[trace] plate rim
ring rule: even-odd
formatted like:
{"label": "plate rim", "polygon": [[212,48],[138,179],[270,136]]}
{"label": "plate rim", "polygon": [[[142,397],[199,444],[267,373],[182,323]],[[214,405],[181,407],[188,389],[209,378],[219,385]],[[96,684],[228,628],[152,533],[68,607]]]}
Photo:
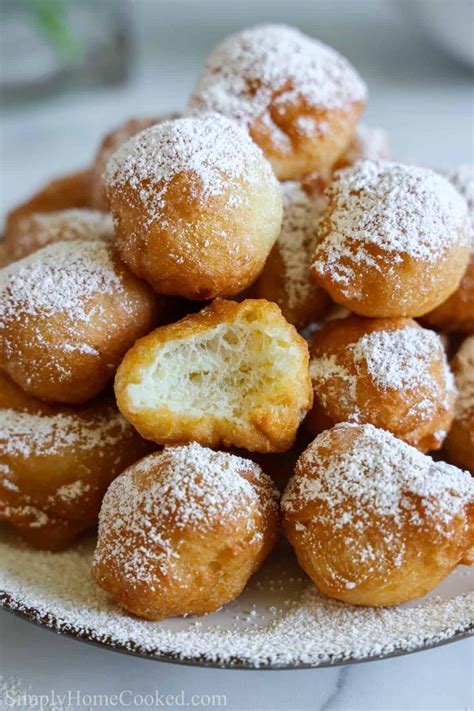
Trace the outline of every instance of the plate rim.
{"label": "plate rim", "polygon": [[0,590],[0,609],[22,620],[60,636],[110,651],[155,662],[167,663],[198,668],[207,668],[238,671],[283,671],[304,670],[337,667],[380,661],[409,655],[440,647],[474,637],[474,621],[467,626],[446,638],[437,639],[438,635],[426,639],[416,647],[408,650],[399,648],[387,653],[376,654],[358,658],[353,657],[325,659],[315,663],[297,662],[290,664],[281,664],[263,663],[259,665],[238,658],[234,661],[212,661],[199,656],[183,657],[164,652],[159,653],[127,648],[126,644],[113,639],[99,639],[96,632],[91,628],[78,629],[66,621],[62,621],[51,613],[41,613],[35,608],[18,601],[8,591]]}

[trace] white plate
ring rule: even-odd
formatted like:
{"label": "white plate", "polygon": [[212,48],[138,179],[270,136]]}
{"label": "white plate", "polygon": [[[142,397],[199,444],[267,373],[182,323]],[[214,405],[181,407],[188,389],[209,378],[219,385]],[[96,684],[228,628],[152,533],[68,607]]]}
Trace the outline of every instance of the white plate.
{"label": "white plate", "polygon": [[60,633],[120,651],[158,660],[206,666],[249,668],[289,668],[318,667],[384,658],[428,648],[465,637],[474,631],[474,568],[460,567],[431,594],[410,604],[384,609],[351,607],[320,595],[296,563],[290,547],[283,542],[249,584],[239,599],[217,612],[202,618],[177,618],[160,622],[139,620],[123,612],[108,595],[95,586],[89,574],[90,560],[95,541],[91,536],[67,551],[55,554],[31,550],[8,529],[2,529],[0,548],[0,595],[3,608]]}

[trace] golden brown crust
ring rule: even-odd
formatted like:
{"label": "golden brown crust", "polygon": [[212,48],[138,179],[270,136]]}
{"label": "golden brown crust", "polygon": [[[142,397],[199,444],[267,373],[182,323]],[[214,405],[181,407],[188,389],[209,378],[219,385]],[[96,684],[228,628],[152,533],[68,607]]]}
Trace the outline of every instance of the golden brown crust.
{"label": "golden brown crust", "polygon": [[[141,617],[157,620],[178,615],[202,615],[217,609],[239,595],[250,577],[265,559],[278,539],[278,507],[270,480],[254,463],[230,455],[207,450],[194,443],[186,447],[167,448],[161,454],[148,457],[129,469],[111,485],[107,493],[101,510],[98,542],[92,565],[92,575],[98,584],[113,595],[128,610]],[[151,526],[153,537],[148,534]]]}
{"label": "golden brown crust", "polygon": [[472,483],[468,474],[443,463],[437,463],[386,433],[369,426],[351,426],[344,423],[320,435],[299,459],[294,476],[282,500],[283,526],[301,565],[321,591],[334,598],[356,605],[381,606],[397,604],[422,596],[431,590],[459,564],[472,562],[474,554],[474,501]]}
{"label": "golden brown crust", "polygon": [[119,414],[111,397],[100,398],[79,409],[48,405],[27,395],[4,374],[0,372],[0,519],[11,523],[30,544],[41,549],[57,550],[67,545],[80,533],[94,526],[97,522],[101,499],[109,483],[125,468],[150,451],[151,445],[143,440]]}
{"label": "golden brown crust", "polygon": [[210,447],[235,446],[262,452],[283,451],[292,446],[299,424],[313,402],[308,369],[308,351],[306,343],[291,325],[286,322],[277,306],[264,300],[248,300],[238,303],[219,299],[198,314],[194,314],[174,324],[162,327],[138,341],[126,355],[117,372],[115,390],[119,409],[143,436],[162,444],[176,444],[196,441]]}
{"label": "golden brown crust", "polygon": [[309,271],[312,256],[316,243],[317,225],[325,206],[325,201],[322,194],[314,192],[310,196],[298,182],[282,183],[283,209],[283,219],[281,232],[267,260],[260,276],[252,288],[252,294],[257,298],[263,298],[278,304],[285,318],[299,329],[322,319],[328,312],[332,303],[328,294],[322,289],[316,286],[310,277]]}
{"label": "golden brown crust", "polygon": [[35,213],[47,213],[65,209],[90,207],[89,192],[90,169],[80,171],[60,177],[51,181],[43,188],[29,199],[12,210],[7,216],[5,226],[5,247],[8,253],[12,255],[14,254],[17,231],[21,226],[22,221]]}
{"label": "golden brown crust", "polygon": [[388,431],[421,451],[427,451],[440,448],[452,422],[455,393],[454,385],[442,343],[436,334],[422,328],[412,319],[366,319],[361,317],[349,316],[328,323],[314,334],[311,346],[312,356],[310,366],[315,398],[313,406],[305,421],[305,426],[315,435],[339,422],[368,423]]}
{"label": "golden brown crust", "polygon": [[1,275],[0,364],[18,385],[31,395],[53,402],[83,403],[101,391],[113,375],[124,354],[137,338],[150,330],[157,322],[159,303],[147,285],[137,279],[120,261],[113,247],[100,242],[64,242],[50,245],[4,269]]}
{"label": "golden brown crust", "polygon": [[424,315],[423,322],[428,326],[449,333],[455,332],[469,334],[474,333],[474,251],[471,251],[470,260],[468,264],[467,269],[456,291],[444,302],[432,311]]}
{"label": "golden brown crust", "polygon": [[[279,180],[297,180],[315,172],[324,175],[328,175],[336,161],[348,146],[366,103],[361,101],[348,104],[344,109],[329,109],[323,110],[318,107],[311,107],[304,100],[292,101],[283,110],[276,96],[277,103],[270,111],[274,123],[286,138],[285,143],[274,137],[275,132],[274,127],[269,128],[265,121],[257,120],[249,126],[249,132],[254,141],[261,147],[270,162]],[[327,127],[324,131],[309,132],[302,128],[302,117],[308,124],[323,125]]]}
{"label": "golden brown crust", "polygon": [[463,343],[451,363],[455,376],[458,389],[458,397],[456,402],[454,419],[446,440],[444,450],[447,460],[458,467],[469,470],[474,476],[474,336],[470,336]]}

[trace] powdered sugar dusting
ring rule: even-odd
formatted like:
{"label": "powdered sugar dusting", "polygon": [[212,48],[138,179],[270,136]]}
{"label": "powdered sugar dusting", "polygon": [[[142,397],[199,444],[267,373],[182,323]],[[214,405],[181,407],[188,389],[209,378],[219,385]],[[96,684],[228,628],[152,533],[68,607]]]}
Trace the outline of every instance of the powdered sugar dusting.
{"label": "powdered sugar dusting", "polygon": [[[288,105],[305,103],[313,109],[326,110],[346,107],[349,103],[366,100],[366,88],[364,82],[343,56],[317,40],[306,36],[296,29],[283,25],[266,24],[250,28],[228,37],[211,54],[208,59],[189,103],[189,111],[195,113],[205,110],[213,110],[236,120],[247,128],[256,120],[261,120],[272,132],[274,140],[278,142],[285,139],[275,120],[279,111],[283,113]],[[309,121],[300,115],[298,128],[304,133],[326,132],[327,126],[324,119],[319,121],[312,115]]]}
{"label": "powdered sugar dusting", "polygon": [[459,192],[463,196],[467,203],[469,212],[471,227],[472,249],[474,252],[474,164],[462,164],[462,165],[445,173],[446,178],[450,181]]}
{"label": "powdered sugar dusting", "polygon": [[53,316],[59,313],[67,314],[70,320],[87,319],[88,315],[87,300],[101,294],[112,294],[123,291],[122,284],[112,260],[111,249],[102,242],[95,241],[86,243],[72,242],[60,242],[46,246],[41,250],[0,270],[0,327],[8,320],[22,317],[33,318],[40,313],[46,316]]}
{"label": "powdered sugar dusting", "polygon": [[10,457],[24,457],[57,455],[63,450],[74,449],[83,451],[100,450],[121,441],[128,431],[132,432],[131,425],[111,406],[101,414],[94,417],[83,417],[73,414],[40,415],[6,409],[0,410],[0,449],[3,455]]}
{"label": "powdered sugar dusting", "polygon": [[323,199],[308,196],[299,183],[290,181],[282,183],[282,193],[284,213],[281,232],[277,242],[286,275],[286,286],[288,298],[288,307],[294,308],[303,303],[309,298],[315,287],[309,276],[309,269],[312,255],[316,246],[317,232],[317,224],[323,209],[324,203]]}
{"label": "powdered sugar dusting", "polygon": [[[444,462],[437,462],[383,430],[367,425],[362,426],[345,423],[336,426],[336,430],[357,428],[356,435],[344,451],[333,451],[333,429],[320,434],[301,456],[292,479],[282,499],[282,508],[291,511],[298,501],[322,500],[332,510],[345,510],[349,501],[356,502],[358,518],[368,521],[375,515],[381,519],[388,518],[400,528],[407,520],[412,526],[422,527],[428,522],[442,536],[449,536],[451,521],[462,512],[465,506],[474,501],[474,481],[470,475]],[[329,448],[333,452],[326,466],[319,466],[319,449]],[[408,495],[418,496],[422,504],[423,516],[409,503]],[[339,519],[331,520],[335,529],[341,528],[347,523],[342,514]],[[317,473],[316,477],[306,476],[307,471]]]}
{"label": "powdered sugar dusting", "polygon": [[111,215],[100,211],[85,209],[68,209],[47,213],[34,213],[23,218],[18,226],[12,251],[12,256],[17,259],[48,244],[60,241],[87,240],[97,240],[112,241],[114,237],[114,227]]}
{"label": "powdered sugar dusting", "polygon": [[179,555],[173,544],[170,532],[171,520],[173,530],[190,527],[201,532],[212,529],[219,523],[245,519],[250,530],[254,524],[250,513],[258,504],[258,495],[253,485],[242,474],[251,472],[253,478],[265,484],[269,492],[274,492],[271,481],[256,464],[236,456],[207,449],[195,443],[184,446],[167,448],[161,452],[147,457],[131,467],[112,483],[104,498],[99,521],[99,544],[96,554],[97,559],[118,561],[131,581],[144,580],[153,585],[153,571],[157,566],[164,574]]}
{"label": "powdered sugar dusting", "polygon": [[210,197],[225,194],[230,180],[243,180],[251,186],[259,184],[263,181],[275,181],[270,165],[264,160],[262,152],[251,140],[243,129],[228,119],[217,114],[208,113],[196,118],[184,118],[164,122],[143,131],[124,144],[109,160],[104,177],[106,186],[113,190],[120,190],[127,185],[137,192],[151,222],[159,219],[168,188],[175,177],[183,173],[189,174],[190,180],[194,178],[193,197],[204,201]]}
{"label": "powdered sugar dusting", "polygon": [[320,665],[342,660],[367,658],[418,649],[427,644],[434,644],[472,627],[474,616],[474,594],[467,573],[458,569],[436,594],[404,606],[374,609],[350,606],[321,595],[298,567],[291,549],[283,543],[250,581],[241,597],[220,611],[202,618],[175,619],[158,622],[144,621],[128,615],[105,593],[93,583],[89,570],[95,540],[91,539],[60,553],[53,554],[30,549],[10,532],[0,541],[0,587],[4,592],[4,603],[11,609],[29,612],[34,619],[54,629],[92,639],[120,649],[158,656],[166,655],[177,660],[196,660],[202,663],[223,665],[242,664],[251,666]]}
{"label": "powdered sugar dusting", "polygon": [[371,160],[375,161],[388,159],[390,154],[388,134],[385,130],[379,127],[372,127],[365,124],[359,124],[357,128],[350,144],[340,160],[346,165],[351,165],[360,160]]}
{"label": "powdered sugar dusting", "polygon": [[430,371],[430,367],[434,360],[443,360],[445,364],[445,380],[443,384],[446,390],[452,390],[454,386],[453,376],[447,365],[443,347],[438,335],[432,331],[412,326],[407,326],[403,328],[384,331],[374,331],[363,336],[354,347],[354,354],[355,362],[365,361],[369,373],[377,385],[384,390],[389,388],[399,390],[414,389],[421,385],[426,385],[428,381],[432,383],[433,389],[438,390],[437,384]]}
{"label": "powdered sugar dusting", "polygon": [[[353,422],[363,421],[358,395],[357,385],[367,372],[377,388],[389,398],[391,390],[401,394],[412,405],[407,415],[413,415],[415,407],[417,418],[424,420],[431,418],[439,408],[450,409],[455,388],[453,375],[449,367],[440,338],[435,332],[415,326],[408,325],[397,329],[371,331],[345,348],[345,355],[350,357],[350,368],[343,364],[336,354],[314,354],[309,365],[314,390],[324,403],[326,388],[329,397],[344,400],[344,406],[350,413],[347,418]],[[439,368],[433,369],[434,362],[441,364],[441,374]],[[439,431],[439,436],[442,440],[447,433]],[[416,392],[420,395],[416,401]]]}
{"label": "powdered sugar dusting", "polygon": [[[357,163],[353,167],[337,172],[327,193],[332,205],[331,212],[321,225],[322,234],[314,255],[313,268],[320,274],[329,273],[343,285],[351,282],[353,264],[367,265],[378,270],[382,268],[369,251],[374,247],[385,253],[392,263],[401,263],[404,255],[426,263],[427,267],[436,262],[450,249],[468,244],[470,236],[466,203],[462,197],[444,177],[426,169],[389,162],[364,160]],[[340,264],[343,257],[347,257],[350,263]]]}

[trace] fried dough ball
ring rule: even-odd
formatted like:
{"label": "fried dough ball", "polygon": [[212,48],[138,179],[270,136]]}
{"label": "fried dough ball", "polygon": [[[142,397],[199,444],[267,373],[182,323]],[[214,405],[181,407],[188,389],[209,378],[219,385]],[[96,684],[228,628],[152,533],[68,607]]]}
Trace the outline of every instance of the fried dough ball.
{"label": "fried dough ball", "polygon": [[388,136],[385,130],[381,128],[368,126],[364,124],[359,124],[356,129],[351,141],[348,147],[338,159],[334,165],[331,174],[323,175],[317,172],[306,176],[302,182],[303,187],[308,194],[319,193],[332,181],[332,172],[354,165],[357,161],[364,160],[388,160],[390,153]]}
{"label": "fried dough ball", "polygon": [[424,317],[424,321],[427,325],[447,332],[474,333],[474,164],[465,164],[456,169],[447,173],[446,176],[466,200],[468,206],[471,231],[471,251],[467,268],[457,290],[443,303]]}
{"label": "fried dough ball", "polygon": [[305,422],[305,426],[316,435],[337,422],[369,423],[388,431],[413,446],[423,451],[439,449],[451,425],[456,394],[453,376],[449,368],[443,344],[435,332],[422,328],[412,319],[369,319],[353,316],[329,322],[314,334],[311,346],[310,372],[314,391],[314,405]]}
{"label": "fried dough ball", "polygon": [[18,206],[7,215],[5,223],[5,245],[9,254],[14,254],[17,231],[22,229],[22,221],[36,213],[45,213],[74,208],[89,208],[90,174],[89,168],[85,170],[67,175],[53,180],[28,200]]}
{"label": "fried dough ball", "polygon": [[140,281],[122,265],[113,247],[102,242],[60,242],[44,247],[33,254],[0,270],[0,365],[20,387],[33,396],[52,402],[83,403],[101,391],[113,375],[124,354],[137,339],[156,325],[158,310],[157,299],[146,284]]}
{"label": "fried dough ball", "polygon": [[280,190],[271,168],[259,149],[242,129],[231,121],[216,114],[200,117],[167,121],[142,132],[121,147],[108,163],[105,184],[116,226],[118,245],[122,258],[134,273],[148,281],[158,293],[200,300],[239,293],[249,286],[260,273],[281,228],[282,210]]}
{"label": "fried dough ball", "polygon": [[381,606],[398,604],[423,596],[434,588],[458,565],[474,563],[474,483],[469,474],[442,462],[436,462],[385,431],[372,426],[343,423],[319,435],[301,456],[282,500],[283,528],[295,551],[300,564],[320,590],[331,597],[356,605]]}
{"label": "fried dough ball", "polygon": [[106,493],[100,513],[99,534],[92,566],[92,575],[98,584],[113,595],[124,608],[138,616],[154,620],[180,615],[201,615],[214,611],[237,597],[278,540],[278,514],[277,493],[269,479],[255,463],[226,453],[216,452],[193,443],[186,446],[170,448],[148,457],[131,467],[113,482]]}
{"label": "fried dough ball", "polygon": [[390,151],[388,135],[384,129],[379,127],[372,127],[365,124],[359,124],[356,129],[351,141],[348,147],[335,163],[334,170],[342,169],[353,165],[360,160],[374,160],[372,161],[387,160],[390,156]]}
{"label": "fried dough ball", "polygon": [[15,236],[15,241],[9,247],[9,253],[13,259],[17,260],[26,256],[49,244],[62,241],[87,240],[85,241],[102,240],[112,242],[114,235],[114,227],[111,215],[104,212],[80,208],[73,208],[47,213],[34,213],[24,217],[18,225]]}
{"label": "fried dough ball", "polygon": [[204,111],[216,111],[240,123],[262,149],[280,180],[295,180],[315,171],[327,173],[348,145],[366,102],[366,87],[360,76],[345,58],[331,48],[291,27],[275,24],[267,24],[250,28],[228,37],[209,56],[190,100],[188,111],[194,114]]}
{"label": "fried dough ball", "polygon": [[309,275],[311,258],[316,246],[317,225],[325,205],[324,199],[308,195],[297,182],[288,181],[282,184],[283,210],[283,220],[280,234],[266,262],[263,270],[253,289],[254,296],[276,302],[287,320],[298,328],[302,328],[312,322],[322,319],[329,310],[332,302],[326,292],[314,284]]}
{"label": "fried dough ball", "polygon": [[0,519],[11,523],[28,542],[38,548],[57,550],[67,545],[80,533],[92,527],[97,523],[101,499],[110,482],[125,468],[150,451],[150,443],[145,442],[118,412],[111,398],[101,398],[79,409],[48,405],[26,394],[4,374],[0,372]]}
{"label": "fried dough ball", "polygon": [[445,443],[445,450],[448,460],[457,466],[467,469],[474,475],[474,335],[464,341],[452,362],[452,366],[455,374],[458,396],[455,406],[454,420]]}
{"label": "fried dough ball", "polygon": [[286,451],[293,444],[299,424],[312,405],[312,391],[308,368],[309,355],[306,342],[283,317],[277,305],[263,300],[248,299],[240,303],[218,300],[202,311],[173,324],[161,327],[138,341],[126,355],[117,372],[115,390],[119,409],[144,437],[161,444],[181,444],[194,440],[211,447],[240,447],[251,451],[270,452]]}
{"label": "fried dough ball", "polygon": [[168,114],[164,116],[148,117],[134,117],[129,119],[115,128],[104,137],[99,147],[93,162],[90,173],[90,203],[92,207],[98,210],[109,211],[109,204],[105,192],[103,182],[103,175],[105,171],[108,160],[124,143],[141,131],[163,121],[178,117],[178,114]]}
{"label": "fried dough ball", "polygon": [[375,317],[421,316],[440,304],[457,289],[467,265],[470,247],[470,236],[466,202],[446,179],[427,169],[388,162],[359,161],[353,167],[337,172],[327,192],[328,207],[319,223],[318,240],[311,268],[312,277],[319,286],[327,290],[333,300],[361,315]]}

